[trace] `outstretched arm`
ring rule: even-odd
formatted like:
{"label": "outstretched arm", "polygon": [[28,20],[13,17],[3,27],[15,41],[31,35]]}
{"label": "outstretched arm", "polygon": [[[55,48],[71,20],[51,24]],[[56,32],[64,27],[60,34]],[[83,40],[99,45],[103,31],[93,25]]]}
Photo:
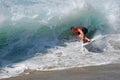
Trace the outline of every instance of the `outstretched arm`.
{"label": "outstretched arm", "polygon": [[91,42],[91,40],[89,38],[85,37],[83,41],[86,42]]}

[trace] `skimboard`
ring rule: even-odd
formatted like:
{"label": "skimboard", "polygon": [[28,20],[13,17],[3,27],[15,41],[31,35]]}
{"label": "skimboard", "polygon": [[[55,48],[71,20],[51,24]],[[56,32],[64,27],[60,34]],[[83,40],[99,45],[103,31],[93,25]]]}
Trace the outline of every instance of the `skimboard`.
{"label": "skimboard", "polygon": [[85,46],[93,43],[95,40],[93,40],[95,39],[91,40],[91,42],[87,42],[82,45]]}
{"label": "skimboard", "polygon": [[99,47],[97,44],[96,46],[97,40],[92,40],[91,42],[85,43],[83,45],[84,49],[85,48],[90,52],[95,52],[96,53],[103,52]]}

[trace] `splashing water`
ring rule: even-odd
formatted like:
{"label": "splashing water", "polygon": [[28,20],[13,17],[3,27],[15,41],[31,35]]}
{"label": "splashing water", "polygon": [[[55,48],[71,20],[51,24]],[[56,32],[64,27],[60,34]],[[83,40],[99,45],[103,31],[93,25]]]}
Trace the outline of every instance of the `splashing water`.
{"label": "splashing water", "polygon": [[[120,26],[120,1],[118,0],[100,0],[102,1],[94,0],[59,0],[61,1],[52,0],[0,0],[0,56],[0,79],[4,78],[9,77],[15,76],[21,73],[26,69],[41,70],[49,70],[62,69],[74,67],[81,67],[86,66],[106,64],[113,63],[120,63],[119,61],[120,57],[120,30],[119,32]],[[86,26],[89,30],[87,36],[91,38],[95,39],[95,42],[86,47],[83,47],[81,42],[75,39],[72,35],[70,31],[70,27],[73,26],[80,26],[78,25]]]}

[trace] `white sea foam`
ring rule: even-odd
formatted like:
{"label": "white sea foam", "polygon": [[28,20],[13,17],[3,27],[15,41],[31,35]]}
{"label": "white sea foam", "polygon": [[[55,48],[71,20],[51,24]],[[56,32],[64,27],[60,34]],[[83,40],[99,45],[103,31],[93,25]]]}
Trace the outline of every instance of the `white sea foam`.
{"label": "white sea foam", "polygon": [[0,14],[0,23],[4,22],[5,20],[5,16]]}
{"label": "white sea foam", "polygon": [[[49,70],[56,70],[69,68],[76,67],[92,66],[104,64],[107,64],[119,62],[120,56],[119,51],[120,53],[120,44],[119,46],[120,39],[119,34],[117,35],[110,35],[104,36],[97,38],[95,42],[93,42],[93,45],[90,45],[96,48],[96,47],[102,50],[103,51],[99,53],[99,50],[97,53],[92,50],[88,51],[87,48],[83,47],[79,41],[74,41],[74,39],[71,43],[71,39],[69,42],[65,42],[64,45],[65,46],[57,46],[53,48],[48,49],[46,53],[46,54],[37,53],[33,58],[27,59],[27,60],[20,63],[14,64],[14,65],[3,68],[1,75],[0,74],[1,78],[3,78],[10,77],[14,75],[15,76],[23,72],[24,72],[25,69],[40,70],[44,71]],[[116,41],[117,38],[117,43]]]}
{"label": "white sea foam", "polygon": [[[2,0],[1,2],[0,0],[0,5],[2,9],[2,13],[0,13],[0,24],[4,22],[6,23],[0,27],[0,79],[8,77],[16,76],[23,72],[27,69],[47,71],[45,70],[56,70],[69,68],[76,67],[92,66],[104,64],[116,63],[120,63],[120,30],[119,32],[120,26],[120,18],[119,11],[120,7],[118,3],[120,2],[119,0],[114,1],[112,0],[100,0],[102,1],[94,0],[58,0],[60,1],[52,0],[39,0],[35,1],[31,0]],[[69,40],[69,36],[66,36],[70,33],[65,33],[70,27],[71,26],[78,26],[76,25],[81,25],[87,27],[90,31],[93,36],[94,42],[88,45],[83,47],[82,42],[81,42],[70,36],[71,37]]]}

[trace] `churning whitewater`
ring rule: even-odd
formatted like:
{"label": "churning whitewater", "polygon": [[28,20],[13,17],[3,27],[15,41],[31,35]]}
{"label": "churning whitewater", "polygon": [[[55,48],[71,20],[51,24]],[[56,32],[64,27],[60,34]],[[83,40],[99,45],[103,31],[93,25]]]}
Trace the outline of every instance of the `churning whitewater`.
{"label": "churning whitewater", "polygon": [[[118,0],[33,0],[0,0],[0,79],[10,77],[16,76],[28,69],[45,71],[52,70],[64,69],[68,68],[77,67],[92,66],[106,64],[116,63],[120,63],[120,7],[120,1]],[[78,40],[71,34],[70,29],[71,26],[79,26],[79,25],[87,27],[89,31],[87,35],[90,38],[95,40],[96,41],[91,44],[86,46],[83,46],[84,44]]]}

